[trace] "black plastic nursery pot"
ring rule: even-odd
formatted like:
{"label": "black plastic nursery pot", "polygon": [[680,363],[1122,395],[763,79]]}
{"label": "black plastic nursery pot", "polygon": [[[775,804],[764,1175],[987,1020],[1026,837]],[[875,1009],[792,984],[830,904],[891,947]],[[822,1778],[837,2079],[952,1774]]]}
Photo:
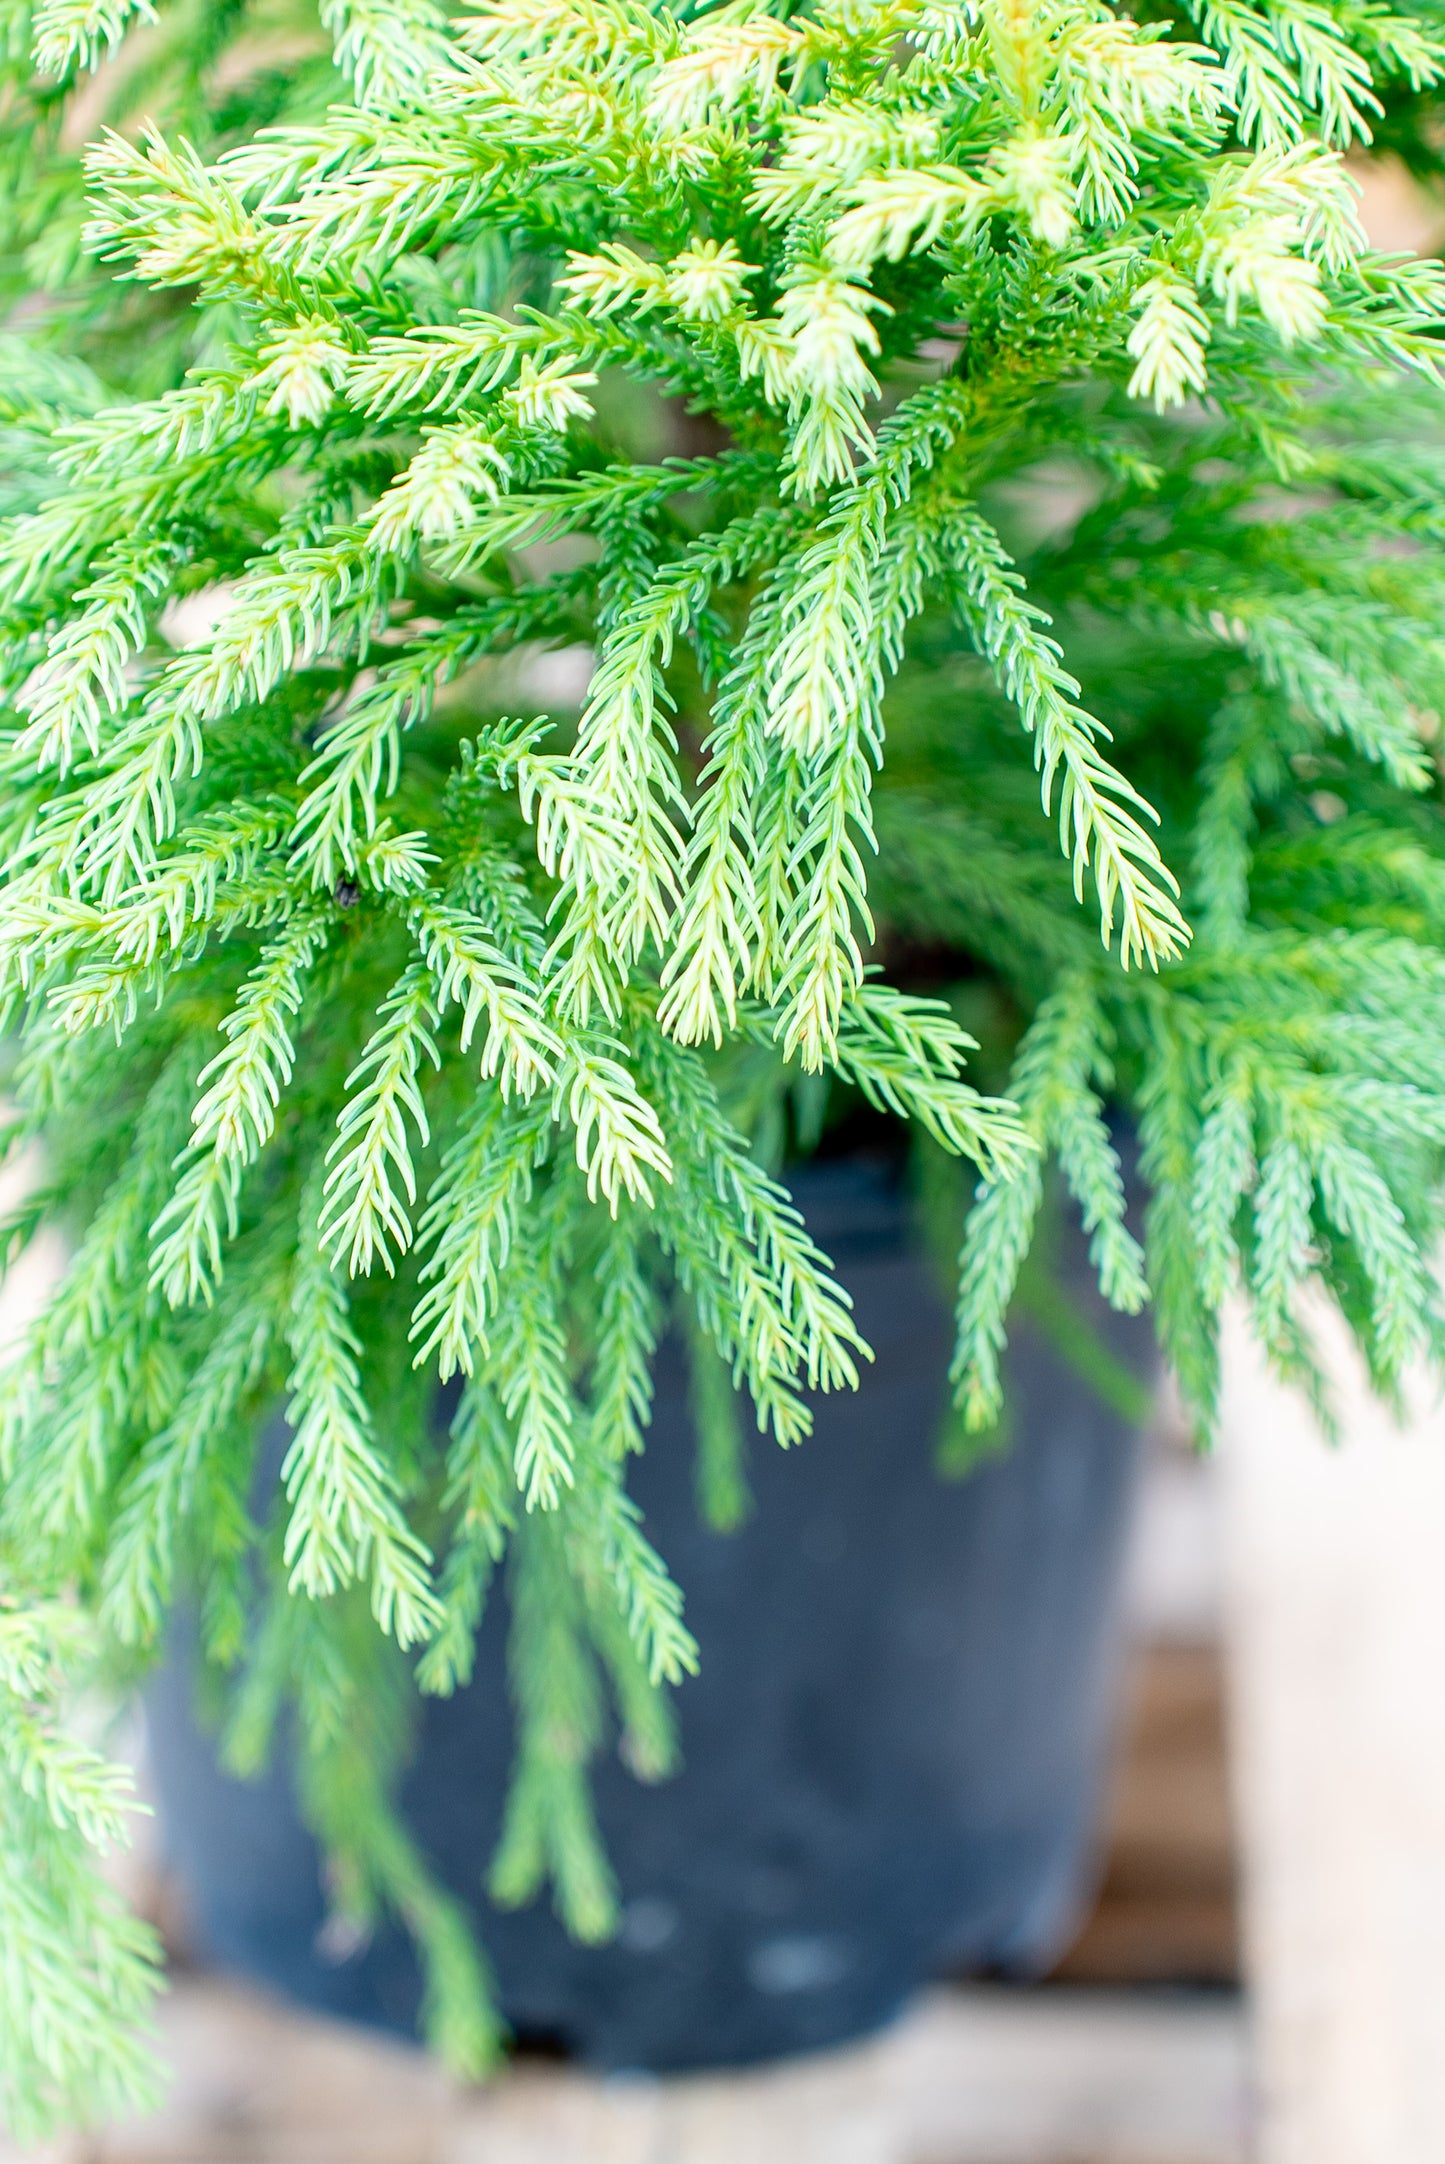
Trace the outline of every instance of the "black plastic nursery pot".
{"label": "black plastic nursery pot", "polygon": [[[482,1626],[474,1682],[450,1701],[427,1700],[403,1798],[408,1819],[450,1886],[473,1907],[512,2026],[603,2067],[667,2070],[739,2063],[829,2045],[884,2023],[930,1975],[985,1966],[1037,1971],[1063,1946],[1085,1892],[1120,1665],[1119,1569],[1137,1471],[1138,1437],[1026,1323],[1013,1333],[1010,1449],[952,1482],[935,1469],[953,1327],[936,1271],[911,1234],[908,1205],[885,1167],[852,1160],[813,1167],[792,1183],[812,1233],[835,1262],[875,1356],[857,1394],[818,1399],[813,1437],[787,1454],[755,1437],[747,1469],[755,1506],[741,1529],[723,1536],[700,1523],[682,1349],[663,1346],[650,1443],[631,1480],[650,1535],[682,1585],[703,1665],[678,1695],[683,1770],[657,1787],[638,1783],[611,1754],[596,1769],[599,1818],[624,1901],[618,1935],[600,1948],[572,1943],[543,1901],[518,1913],[493,1909],[481,1885],[500,1827],[512,1739],[506,1696],[504,1598],[498,1592]],[[415,1958],[399,1930],[340,1951],[327,1931],[319,1856],[296,1815],[284,1756],[257,1784],[226,1778],[190,1712],[190,1680],[173,1662],[149,1698],[150,1745],[171,1862],[189,1901],[201,1952],[318,2010],[411,2033],[421,1997]],[[1148,1327],[1111,1317],[1102,1325],[1136,1366],[1148,1361]],[[1065,1249],[1069,1289],[1097,1315],[1081,1239]]]}

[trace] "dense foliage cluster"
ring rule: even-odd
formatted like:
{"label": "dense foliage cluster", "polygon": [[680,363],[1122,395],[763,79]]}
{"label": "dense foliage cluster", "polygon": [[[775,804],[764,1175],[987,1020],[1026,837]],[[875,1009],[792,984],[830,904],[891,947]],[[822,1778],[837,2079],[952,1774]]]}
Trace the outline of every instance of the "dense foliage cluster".
{"label": "dense foliage cluster", "polygon": [[[693,10],[624,0],[499,0],[448,25],[421,0],[323,10],[356,101],[255,133],[275,109],[205,103],[206,154],[178,133],[110,133],[90,155],[89,246],[136,286],[83,284],[91,363],[135,306],[195,363],[174,387],[116,406],[45,311],[1,384],[25,508],[3,528],[0,967],[16,1035],[12,1144],[43,1143],[43,1172],[7,1226],[12,1253],[54,1223],[73,1241],[68,1271],[6,1373],[0,1415],[0,2094],[37,2124],[133,2087],[152,1956],[87,1860],[121,1809],[116,1783],[57,1722],[68,1675],[141,1666],[182,1587],[227,1694],[227,1753],[255,1765],[285,1704],[298,1703],[302,1787],[347,1912],[403,1915],[423,1953],[435,2041],[468,2070],[496,2048],[480,1955],[386,1802],[409,1694],[462,1684],[489,1582],[509,1570],[518,1755],[493,1897],[526,1902],[548,1882],[574,1931],[606,1934],[614,1896],[588,1805],[587,1765],[615,1725],[644,1776],[670,1763],[666,1687],[695,1664],[680,1597],[627,1498],[659,1332],[682,1315],[698,1370],[703,1488],[725,1516],[740,1494],[738,1394],[780,1443],[808,1433],[808,1392],[850,1386],[867,1347],[775,1174],[830,1077],[981,1175],[962,1248],[956,1381],[966,1429],[998,1421],[1004,1324],[1053,1164],[1080,1203],[1107,1298],[1153,1312],[1186,1395],[1208,1427],[1220,1306],[1240,1281],[1272,1358],[1311,1383],[1301,1292],[1322,1280],[1386,1390],[1440,1331],[1430,1270],[1444,1138],[1445,870],[1436,747],[1445,700],[1445,479],[1435,267],[1368,251],[1342,154],[1379,123],[1414,155],[1445,51],[1431,12],[1338,0],[1202,0],[1190,21],[1148,20],[1087,0],[857,0]],[[126,7],[47,0],[37,111],[127,30]],[[1004,1098],[967,1083],[963,1005],[920,996],[918,956],[1016,1053]],[[1128,1225],[1106,1100],[1132,1107],[1151,1199],[1143,1245]],[[546,650],[591,654],[585,697],[532,699]],[[37,233],[51,223],[49,152],[6,185]],[[259,1440],[284,1404],[284,1458]]]}

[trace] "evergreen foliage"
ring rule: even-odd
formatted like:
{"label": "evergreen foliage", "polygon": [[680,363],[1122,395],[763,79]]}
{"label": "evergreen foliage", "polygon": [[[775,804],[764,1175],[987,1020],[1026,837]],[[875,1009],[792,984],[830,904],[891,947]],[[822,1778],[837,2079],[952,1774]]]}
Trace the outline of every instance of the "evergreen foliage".
{"label": "evergreen foliage", "polygon": [[[226,1695],[229,1758],[255,1767],[286,1704],[300,1706],[301,1781],[344,1921],[402,1916],[422,1950],[434,2041],[465,2072],[498,2048],[481,1955],[387,1804],[412,1694],[463,1685],[488,1588],[508,1573],[518,1749],[493,1898],[551,1897],[579,1937],[606,1934],[616,1898],[588,1800],[588,1764],[614,1733],[644,1779],[672,1762],[666,1690],[696,1664],[682,1603],[626,1492],[649,1419],[651,1355],[675,1307],[694,1349],[701,1499],[724,1525],[747,1510],[738,1402],[783,1445],[807,1436],[812,1392],[851,1387],[868,1349],[776,1175],[784,1141],[814,1127],[823,1083],[905,1120],[979,1179],[961,1255],[957,1381],[962,1427],[985,1438],[997,1420],[1007,1312],[1054,1172],[1079,1201],[1107,1299],[1152,1311],[1202,1428],[1213,1414],[1218,1310],[1238,1284],[1281,1371],[1315,1386],[1300,1295],[1318,1281],[1348,1316],[1383,1391],[1442,1334],[1431,1270],[1445,1132],[1445,850],[1437,759],[1445,685],[1440,272],[1366,248],[1342,154],[1379,129],[1423,162],[1445,40],[1431,8],[1226,0],[1144,20],[1091,0],[842,0],[697,9],[623,0],[498,0],[449,24],[423,0],[324,9],[354,103],[175,104],[181,128],[107,133],[89,155],[89,244],[119,282],[79,269],[68,351],[47,315],[0,369],[14,514],[0,532],[2,983],[16,1039],[11,1147],[43,1144],[44,1174],[5,1229],[12,1255],[53,1223],[71,1237],[69,1270],[4,1377],[0,1427],[0,2107],[24,2126],[104,2107],[137,2083],[153,1954],[86,1861],[122,1818],[114,1777],[65,1739],[58,1708],[77,1678],[139,1671],[183,1592]],[[57,116],[89,65],[151,11],[47,3],[6,95]],[[11,250],[70,216],[50,137],[5,183]],[[591,648],[586,698],[536,713],[517,656]],[[1133,1107],[1151,1199],[1142,1246],[1127,1223],[1107,1101]],[[1003,1096],[966,1081],[965,1010],[1018,1046]],[[164,384],[128,372],[127,310],[168,326]],[[198,21],[214,53],[236,15],[169,17],[169,65]],[[953,1007],[916,989],[920,947],[965,988]],[[290,1440],[278,1469],[260,1438],[284,1405]],[[87,367],[115,350],[121,403]]]}

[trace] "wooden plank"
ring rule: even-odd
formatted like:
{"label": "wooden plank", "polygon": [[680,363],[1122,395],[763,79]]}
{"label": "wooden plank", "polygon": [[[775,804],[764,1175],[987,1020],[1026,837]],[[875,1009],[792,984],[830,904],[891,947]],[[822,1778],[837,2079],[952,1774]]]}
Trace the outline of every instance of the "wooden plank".
{"label": "wooden plank", "polygon": [[1321,1320],[1321,1341],[1337,1380],[1343,1447],[1327,1448],[1302,1401],[1269,1382],[1241,1317],[1232,1317],[1226,1339],[1223,1454],[1231,1586],[1228,1604],[1237,1797],[1244,1861],[1246,1954],[1256,2011],[1262,2122],[1260,2164],[1440,2164],[1445,2152],[1445,1424],[1434,1397],[1416,1389],[1403,1431],[1371,1399],[1338,1327]]}
{"label": "wooden plank", "polygon": [[1234,1843],[1226,1749],[1223,1660],[1218,1645],[1156,1643],[1139,1646],[1133,1658],[1123,1735],[1103,1836],[1104,1870],[1097,1903],[1055,1974],[1069,1982],[1234,1984],[1239,1976]]}
{"label": "wooden plank", "polygon": [[1234,1844],[1227,1753],[1223,1648],[1223,1533],[1218,1463],[1195,1452],[1177,1396],[1164,1389],[1148,1441],[1124,1587],[1131,1647],[1121,1729],[1100,1845],[1103,1867],[1097,1903],[1055,1974],[1070,1982],[1233,1985],[1239,1977]]}
{"label": "wooden plank", "polygon": [[[1191,2003],[1111,1994],[980,1989],[931,1993],[889,2032],[858,2047],[737,2075],[675,2080],[606,2080],[563,2067],[524,2063],[485,2091],[461,2092],[407,2046],[286,2011],[259,1996],[208,1978],[183,1978],[165,2008],[166,2047],[176,2079],[160,2114],[47,2152],[42,2164],[1245,2164],[1247,2058],[1239,2009],[1220,1998]],[[0,2164],[20,2163],[0,2142]]]}

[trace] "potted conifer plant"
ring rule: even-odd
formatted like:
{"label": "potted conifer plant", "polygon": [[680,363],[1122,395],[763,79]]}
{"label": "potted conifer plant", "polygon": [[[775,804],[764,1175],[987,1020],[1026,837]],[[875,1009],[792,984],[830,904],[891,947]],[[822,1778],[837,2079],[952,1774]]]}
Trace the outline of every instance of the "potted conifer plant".
{"label": "potted conifer plant", "polygon": [[[114,1775],[65,1738],[61,1702],[87,1673],[139,1675],[178,1605],[212,1682],[230,1764],[257,1769],[273,1736],[324,1854],[331,1919],[286,1810],[244,1808],[181,1729],[159,1757],[260,1866],[256,1894],[210,1897],[240,1952],[335,2005],[423,2026],[456,2067],[483,2068],[500,2031],[467,1907],[554,1898],[576,1938],[510,2006],[609,2057],[681,2064],[844,2034],[960,1938],[1007,1958],[1045,1935],[1078,1852],[1128,1448],[1104,1416],[1015,1407],[1015,1450],[952,1490],[969,1546],[940,1546],[953,1503],[889,1510],[942,1408],[946,1351],[889,1182],[845,1163],[778,1184],[831,1087],[923,1133],[934,1217],[971,1184],[951,1363],[959,1434],[996,1430],[1006,1318],[1053,1178],[1075,1197],[1104,1303],[1153,1324],[1203,1430],[1212,1418],[1218,1310],[1237,1282],[1279,1367],[1313,1386],[1298,1294],[1317,1278],[1345,1311],[1382,1390],[1440,1337],[1432,1274],[1442,1136],[1441,425],[1438,270],[1368,251],[1342,156],[1383,112],[1404,142],[1445,61],[1426,11],[1222,6],[1145,22],[1086,0],[868,0],[691,10],[615,0],[503,0],[452,24],[383,6],[337,18],[358,101],[206,157],[157,133],[108,137],[90,154],[91,246],[141,285],[186,295],[196,362],[176,389],[55,424],[43,500],[0,532],[7,698],[0,946],[15,1037],[12,1138],[45,1154],[9,1240],[64,1227],[72,1261],[5,1378],[0,1460],[0,2083],[9,2115],[41,2124],[134,2089],[155,1958],[89,1860],[124,1810]],[[986,1866],[941,1844],[886,1872],[856,1759],[803,1800],[833,1841],[828,1895],[901,1919],[880,1967],[801,1899],[786,1810],[758,1849],[742,1979],[777,2016],[702,2036],[676,1891],[727,1852],[730,1817],[834,1715],[768,1686],[808,1608],[773,1595],[854,1585],[835,1698],[945,1690],[923,1655],[1026,1634],[1015,1564],[1034,1593],[1087,1553],[1012,1712],[1042,1675],[1083,1709],[1062,1815],[1029,1817],[1061,1776],[1005,1721]],[[741,1761],[728,1806],[678,1827],[667,1798],[600,1764],[612,1875],[588,1779],[615,1726],[632,1772],[667,1770],[674,1685],[715,1710],[698,1752]],[[629,1959],[695,2012],[691,2031],[586,2032]],[[735,1544],[686,1530],[693,1419],[713,1518],[741,1515],[740,1404],[787,1456],[750,1452],[758,1508]],[[581,705],[541,714],[507,656],[590,649]],[[683,1616],[724,1614],[728,1554],[752,1628],[740,1670]],[[1138,1237],[1105,1102],[1129,1109],[1149,1204]],[[979,1770],[940,1717],[938,1754],[908,1773],[951,1797]],[[867,1320],[902,1396],[833,1418],[869,1359]],[[1000,1095],[971,1086],[965,1013],[982,1042],[1015,1046]],[[495,1920],[503,1998],[542,1941]],[[442,1783],[472,1800],[465,1885]],[[316,1909],[298,1953],[289,1892],[309,1868]],[[390,1915],[419,1948],[408,1975],[377,1923]],[[912,1649],[887,1639],[910,1582]],[[1096,1375],[1115,1357],[1079,1324]]]}

